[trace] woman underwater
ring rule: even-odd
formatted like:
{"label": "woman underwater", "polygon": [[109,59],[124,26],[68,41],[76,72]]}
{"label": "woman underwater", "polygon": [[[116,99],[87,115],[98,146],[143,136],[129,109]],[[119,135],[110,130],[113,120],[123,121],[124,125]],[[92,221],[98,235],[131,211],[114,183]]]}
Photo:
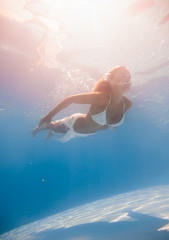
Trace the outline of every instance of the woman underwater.
{"label": "woman underwater", "polygon": [[[131,107],[131,101],[123,95],[130,89],[131,83],[131,78],[129,70],[123,66],[119,66],[112,69],[102,78],[96,83],[92,92],[88,93],[69,96],[65,98],[60,102],[46,115],[41,119],[37,127],[32,130],[31,136],[33,136],[42,130],[47,130],[48,132],[46,140],[55,133],[59,134],[59,138],[55,138],[61,142],[65,142],[75,137],[81,137],[90,135],[102,130],[110,128],[115,128],[123,124],[125,112]],[[79,104],[90,104],[89,110],[87,114],[77,113],[63,119],[52,122],[51,121],[54,116],[72,103]]]}

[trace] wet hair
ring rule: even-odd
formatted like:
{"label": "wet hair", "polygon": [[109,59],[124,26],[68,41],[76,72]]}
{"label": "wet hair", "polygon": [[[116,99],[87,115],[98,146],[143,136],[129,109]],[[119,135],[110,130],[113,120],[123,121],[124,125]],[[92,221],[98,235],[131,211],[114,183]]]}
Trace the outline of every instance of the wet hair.
{"label": "wet hair", "polygon": [[99,80],[97,82],[94,86],[93,91],[96,92],[110,92],[111,90],[111,88],[108,82],[104,80],[104,77]]}
{"label": "wet hair", "polygon": [[125,72],[129,74],[130,76],[130,73],[128,69],[124,66],[118,66],[114,68],[113,68],[110,70],[108,72],[105,76],[105,80],[109,80],[107,81],[112,80],[113,80],[113,76],[114,78],[115,76],[117,73],[118,72]]}
{"label": "wet hair", "polygon": [[128,72],[130,76],[130,74],[129,70],[124,66],[118,66],[114,68],[113,68],[110,70],[99,80],[98,81],[95,85],[93,89],[93,91],[97,91],[110,92],[111,90],[111,86],[110,88],[109,82],[110,80],[114,80],[112,79],[114,78],[116,73],[117,73],[117,70],[119,70],[127,72]]}

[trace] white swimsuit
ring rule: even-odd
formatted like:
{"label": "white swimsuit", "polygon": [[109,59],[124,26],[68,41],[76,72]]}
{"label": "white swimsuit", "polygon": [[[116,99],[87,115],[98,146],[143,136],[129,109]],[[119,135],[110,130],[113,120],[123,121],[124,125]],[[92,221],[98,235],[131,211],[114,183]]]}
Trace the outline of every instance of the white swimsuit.
{"label": "white swimsuit", "polygon": [[[85,115],[81,113],[77,113],[65,118],[60,120],[58,121],[60,121],[68,128],[67,132],[62,134],[58,134],[61,135],[55,140],[58,140],[62,142],[66,142],[73,138],[78,137],[84,137],[95,134],[96,133],[85,134],[87,133],[79,133],[74,130],[74,125],[76,121],[79,117],[83,116]],[[111,128],[114,128],[122,125],[124,121],[124,116],[125,108],[124,99],[122,99],[123,103],[123,115],[121,119],[118,123],[110,124],[107,123],[106,116],[106,112],[109,105],[111,101],[111,96],[110,94],[110,99],[108,104],[104,111],[98,114],[92,115],[91,116],[94,121],[102,126],[107,125]]]}
{"label": "white swimsuit", "polygon": [[61,121],[68,129],[66,133],[60,134],[60,136],[55,140],[58,140],[62,142],[66,142],[73,138],[78,137],[83,137],[95,134],[96,133],[85,134],[87,133],[79,133],[74,130],[74,124],[77,119],[82,116],[83,116],[85,115],[81,113],[78,113],[74,114],[68,117],[63,118],[65,119],[58,120]]}
{"label": "white swimsuit", "polygon": [[105,110],[100,113],[92,115],[91,116],[91,117],[93,120],[94,121],[100,125],[102,126],[107,125],[111,128],[114,128],[122,125],[124,121],[125,106],[124,99],[125,98],[122,98],[123,106],[123,115],[120,121],[116,123],[110,124],[107,123],[107,120],[106,115],[107,109],[109,106],[111,102],[111,94],[110,97],[108,104],[105,109]]}

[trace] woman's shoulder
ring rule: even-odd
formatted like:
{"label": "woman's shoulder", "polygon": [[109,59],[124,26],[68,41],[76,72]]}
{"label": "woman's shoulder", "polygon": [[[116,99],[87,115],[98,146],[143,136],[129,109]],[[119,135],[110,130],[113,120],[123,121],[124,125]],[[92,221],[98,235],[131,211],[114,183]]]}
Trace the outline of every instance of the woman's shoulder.
{"label": "woman's shoulder", "polygon": [[101,91],[101,106],[107,106],[111,98],[111,93],[107,91],[103,91],[102,93]]}

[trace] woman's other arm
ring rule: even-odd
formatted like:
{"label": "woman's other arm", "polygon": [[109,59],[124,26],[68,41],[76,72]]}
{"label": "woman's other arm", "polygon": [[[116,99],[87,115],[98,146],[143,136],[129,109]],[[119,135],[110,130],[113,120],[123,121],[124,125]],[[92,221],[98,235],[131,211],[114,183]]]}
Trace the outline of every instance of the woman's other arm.
{"label": "woman's other arm", "polygon": [[39,127],[43,125],[43,124],[47,124],[51,122],[52,118],[58,113],[67,107],[71,104],[73,103],[76,104],[89,104],[93,105],[102,106],[104,103],[105,105],[106,95],[106,94],[102,92],[93,92],[91,93],[81,94],[69,96],[65,98],[60,102],[46,115],[41,119],[38,125]]}
{"label": "woman's other arm", "polygon": [[132,106],[132,102],[126,97],[124,97],[125,101],[125,111],[128,111]]}

